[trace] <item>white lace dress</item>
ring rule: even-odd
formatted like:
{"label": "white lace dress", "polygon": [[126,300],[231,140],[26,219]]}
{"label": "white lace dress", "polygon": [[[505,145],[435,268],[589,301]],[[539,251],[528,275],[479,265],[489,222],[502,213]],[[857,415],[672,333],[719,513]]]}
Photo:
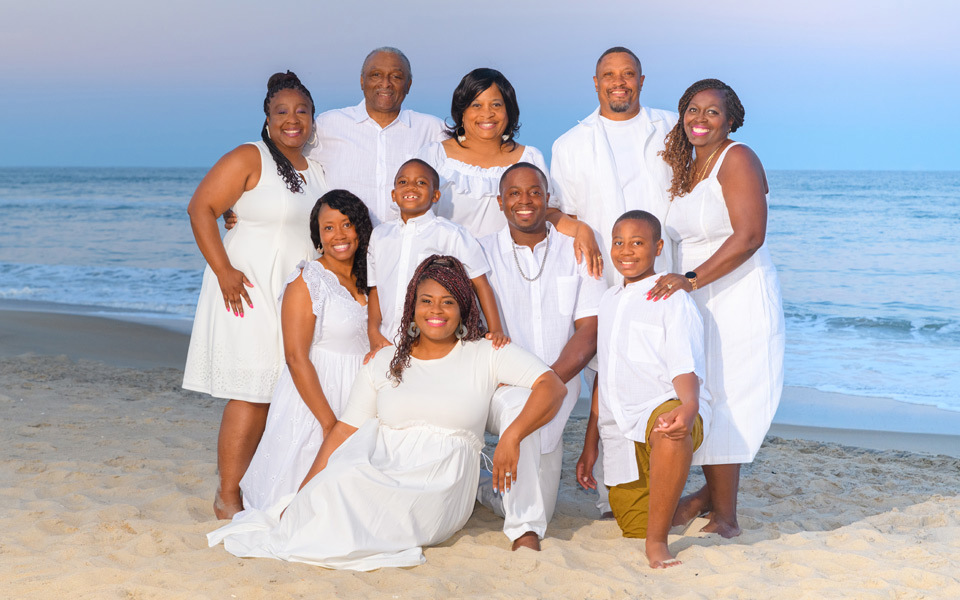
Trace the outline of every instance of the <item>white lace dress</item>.
{"label": "white lace dress", "polygon": [[248,510],[235,516],[233,522],[207,535],[210,546],[223,542],[227,551],[242,557],[267,557],[309,563],[331,568],[361,570],[419,565],[425,561],[421,547],[441,543],[464,526],[475,505],[483,433],[493,394],[500,382],[529,388],[548,368],[541,360],[513,344],[496,351],[489,340],[457,344],[446,356],[433,360],[412,359],[398,386],[386,374],[395,349],[386,347],[359,371],[342,422],[360,428],[331,455],[328,465],[287,504],[282,500],[265,511]]}
{"label": "white lace dress", "polygon": [[[435,213],[464,227],[477,239],[499,231],[508,225],[497,201],[500,179],[507,166],[485,168],[472,165],[448,157],[442,143],[434,143],[426,145],[417,153],[417,157],[433,166],[439,172],[441,184],[441,197],[435,208]],[[535,165],[547,174],[548,170],[541,152],[533,146],[526,146],[517,162],[527,162]]]}
{"label": "white lace dress", "polygon": [[217,278],[208,264],[204,272],[184,371],[183,388],[218,397],[260,403],[269,402],[283,365],[283,360],[277,299],[284,287],[284,279],[299,261],[316,257],[309,230],[309,215],[317,199],[328,190],[320,164],[308,159],[308,170],[301,172],[304,182],[302,193],[291,192],[277,172],[277,166],[263,141],[252,144],[260,150],[261,172],[259,181],[253,189],[243,193],[233,207],[239,223],[223,237],[223,245],[233,267],[241,271],[254,286],[246,288],[254,308],[244,307],[244,318],[226,310]]}
{"label": "white lace dress", "polygon": [[[744,263],[729,273],[690,294],[701,312],[704,324],[705,385],[712,397],[712,426],[694,460],[694,464],[731,464],[752,462],[769,428],[780,399],[783,381],[784,321],[778,276],[765,243]],[[681,273],[694,270],[715,252],[733,232],[722,189],[717,177],[725,155],[736,143],[729,145],[720,156],[712,172],[688,194],[674,200],[666,218],[666,233],[680,245],[678,255]]]}
{"label": "white lace dress", "polygon": [[[314,460],[323,438],[321,426],[298,393],[288,368],[284,367],[276,386],[268,415],[265,431],[251,463],[240,483],[245,509],[264,509],[295,493]],[[326,269],[317,261],[302,261],[287,279],[287,286],[301,275],[308,288],[316,321],[309,357],[317,372],[323,393],[335,415],[339,418],[343,411],[357,372],[368,349],[366,306],[360,305],[340,283],[336,275]]]}

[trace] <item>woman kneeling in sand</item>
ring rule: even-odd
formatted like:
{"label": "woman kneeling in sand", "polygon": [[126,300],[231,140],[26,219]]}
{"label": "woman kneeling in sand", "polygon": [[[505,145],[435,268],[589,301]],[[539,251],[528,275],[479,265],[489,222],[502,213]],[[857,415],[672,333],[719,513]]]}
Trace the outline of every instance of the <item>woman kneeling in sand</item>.
{"label": "woman kneeling in sand", "polygon": [[531,388],[529,399],[514,423],[502,434],[493,459],[493,483],[497,490],[509,491],[516,477],[520,441],[553,418],[567,389],[547,364],[513,344],[496,351],[485,335],[471,283],[458,259],[435,255],[422,262],[408,286],[401,327],[408,334],[395,347],[384,347],[359,372],[344,413],[325,440],[300,490],[287,507],[282,501],[264,511],[245,511],[230,524],[207,535],[211,546],[223,541],[227,550],[240,557],[270,557],[341,569],[370,570],[387,566],[413,566],[425,562],[421,547],[441,543],[465,525],[474,507],[484,427],[493,392],[502,383]]}

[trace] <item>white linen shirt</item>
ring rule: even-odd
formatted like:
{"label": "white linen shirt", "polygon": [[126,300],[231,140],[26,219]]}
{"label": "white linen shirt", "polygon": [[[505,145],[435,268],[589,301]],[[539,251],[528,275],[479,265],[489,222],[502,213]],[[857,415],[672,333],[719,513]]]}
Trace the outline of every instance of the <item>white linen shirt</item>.
{"label": "white linen shirt", "polygon": [[[578,264],[575,257],[572,238],[561,233],[548,224],[548,237],[533,248],[514,244],[508,227],[479,240],[490,267],[489,280],[495,292],[504,329],[512,342],[531,352],[549,365],[555,362],[574,333],[576,320],[597,315],[601,298],[606,288],[605,283],[590,277],[584,264]],[[580,393],[580,377],[576,376],[567,383],[567,392],[561,408],[555,417],[541,428],[541,453],[552,452],[561,441],[563,430]],[[550,244],[542,274],[536,281],[526,281],[518,271],[517,260],[527,277],[534,277],[540,269],[547,248],[547,238]]]}
{"label": "white linen shirt", "polygon": [[372,232],[368,248],[367,281],[370,287],[376,286],[382,317],[380,331],[389,340],[393,342],[402,318],[402,313],[407,287],[418,265],[425,259],[434,254],[454,256],[462,262],[470,279],[486,274],[490,269],[478,242],[464,228],[427,210],[425,214],[411,218],[405,223],[400,218],[378,225]]}
{"label": "white linen shirt", "polygon": [[660,404],[677,396],[672,379],[679,375],[694,372],[700,381],[699,413],[703,421],[704,436],[708,433],[711,414],[711,400],[703,385],[704,365],[703,322],[695,303],[683,290],[656,302],[647,299],[647,294],[662,274],[656,274],[632,284],[609,288],[601,300],[598,323],[599,395],[599,428],[604,450],[604,483],[609,486],[636,481],[639,477],[633,442],[644,442],[649,417]]}
{"label": "white linen shirt", "polygon": [[443,121],[437,117],[404,109],[392,123],[382,128],[366,112],[365,101],[361,101],[359,105],[323,112],[316,119],[318,140],[316,146],[307,146],[308,157],[322,163],[329,189],[345,189],[357,195],[367,206],[374,225],[398,218],[400,213],[390,194],[396,174],[401,164],[413,157],[422,146],[445,138]]}
{"label": "white linen shirt", "polygon": [[[606,126],[613,123],[599,116],[599,108],[555,141],[552,151],[551,176],[554,191],[559,197],[559,207],[562,212],[575,216],[593,229],[604,258],[604,274],[609,286],[622,283],[622,278],[614,268],[609,255],[612,237],[612,228],[617,218],[628,210],[639,209],[648,211],[659,219],[663,227],[670,204],[668,191],[673,171],[657,153],[664,148],[664,138],[678,120],[677,113],[642,107],[639,114],[624,124],[616,122],[613,144]],[[673,247],[665,237],[665,249],[655,263],[657,271],[673,271]],[[636,161],[641,162],[642,176],[638,180],[634,174],[618,172],[618,164]],[[621,156],[624,137],[636,139],[636,148],[629,158]]]}

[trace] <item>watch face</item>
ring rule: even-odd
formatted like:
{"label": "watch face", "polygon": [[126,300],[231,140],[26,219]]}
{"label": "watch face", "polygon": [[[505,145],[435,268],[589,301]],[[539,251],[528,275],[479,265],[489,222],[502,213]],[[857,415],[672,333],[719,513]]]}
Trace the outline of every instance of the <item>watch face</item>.
{"label": "watch face", "polygon": [[686,273],[685,274],[684,276],[689,279],[693,279],[697,277],[697,275],[695,272],[691,271],[690,271]]}

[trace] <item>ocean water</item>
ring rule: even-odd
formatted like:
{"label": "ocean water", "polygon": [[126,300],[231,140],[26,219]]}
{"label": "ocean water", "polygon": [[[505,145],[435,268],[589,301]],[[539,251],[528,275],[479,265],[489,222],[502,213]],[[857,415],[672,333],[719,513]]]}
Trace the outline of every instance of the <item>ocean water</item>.
{"label": "ocean water", "polygon": [[[960,172],[887,172],[773,171],[768,174],[771,191],[767,241],[781,277],[787,330],[785,384],[858,395],[881,396],[960,412]],[[16,301],[19,305],[50,302],[77,307],[77,311],[189,321],[193,317],[204,262],[195,245],[185,210],[194,189],[204,174],[204,169],[0,168],[0,300]]]}

